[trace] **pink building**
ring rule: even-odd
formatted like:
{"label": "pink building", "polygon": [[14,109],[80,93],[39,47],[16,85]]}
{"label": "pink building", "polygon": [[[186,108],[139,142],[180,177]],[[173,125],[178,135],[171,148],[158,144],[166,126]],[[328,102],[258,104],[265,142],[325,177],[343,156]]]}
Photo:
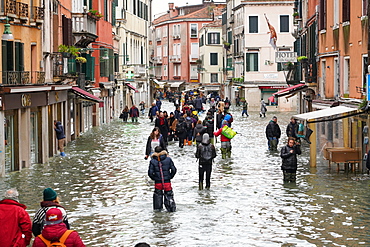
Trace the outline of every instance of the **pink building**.
{"label": "pink building", "polygon": [[165,81],[173,89],[178,88],[181,83],[186,82],[187,84],[194,83],[199,83],[199,77],[197,68],[197,64],[200,63],[199,58],[199,31],[204,25],[214,21],[221,15],[221,10],[227,6],[224,4],[203,1],[201,5],[191,5],[180,7],[175,7],[173,3],[169,3],[169,9],[166,14],[159,17],[153,21],[154,29],[155,33],[153,43],[154,50],[153,54],[154,74],[157,80]]}

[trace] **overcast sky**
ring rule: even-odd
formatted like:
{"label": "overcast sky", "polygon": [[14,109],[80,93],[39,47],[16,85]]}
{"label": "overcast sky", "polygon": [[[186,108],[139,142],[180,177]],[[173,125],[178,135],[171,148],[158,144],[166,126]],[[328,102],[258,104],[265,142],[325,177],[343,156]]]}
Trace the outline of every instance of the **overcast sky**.
{"label": "overcast sky", "polygon": [[[169,2],[173,2],[175,6],[184,6],[188,3],[190,5],[201,4],[202,2],[202,0],[153,0],[152,3],[152,8],[154,16],[154,19],[160,16],[159,14],[161,13],[165,13],[168,9],[168,4]],[[215,2],[222,2],[219,0]]]}

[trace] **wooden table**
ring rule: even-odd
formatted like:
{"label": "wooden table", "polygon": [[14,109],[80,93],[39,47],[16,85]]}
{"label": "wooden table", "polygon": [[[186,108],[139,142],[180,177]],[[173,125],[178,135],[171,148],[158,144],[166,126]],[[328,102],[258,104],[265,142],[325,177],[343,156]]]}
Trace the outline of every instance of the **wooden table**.
{"label": "wooden table", "polygon": [[332,162],[337,164],[338,171],[339,169],[339,164],[343,162],[345,166],[345,170],[349,170],[349,166],[351,163],[352,171],[356,170],[355,169],[355,165],[360,163],[362,161],[361,157],[361,153],[359,148],[338,147],[330,147],[332,148],[327,148],[325,149],[326,153],[324,153],[324,157],[329,161],[329,168]]}

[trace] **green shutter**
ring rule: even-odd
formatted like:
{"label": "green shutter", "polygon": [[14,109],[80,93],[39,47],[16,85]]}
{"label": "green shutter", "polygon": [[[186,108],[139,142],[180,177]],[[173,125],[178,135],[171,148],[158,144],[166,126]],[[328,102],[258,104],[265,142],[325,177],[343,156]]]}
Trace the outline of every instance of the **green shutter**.
{"label": "green shutter", "polygon": [[208,33],[208,40],[207,44],[211,44],[211,33]]}
{"label": "green shutter", "polygon": [[75,73],[76,71],[76,64],[75,59],[68,59],[68,73],[71,74]]}
{"label": "green shutter", "polygon": [[218,65],[218,53],[210,53],[210,65]]}
{"label": "green shutter", "polygon": [[256,53],[252,54],[254,55],[254,71],[258,71],[258,54]]}
{"label": "green shutter", "polygon": [[7,58],[6,56],[7,62],[6,61],[7,67],[7,71],[14,71],[14,51],[13,53],[14,42],[12,41],[7,41]]}
{"label": "green shutter", "polygon": [[220,33],[217,33],[216,35],[217,39],[216,40],[216,44],[220,44]]}
{"label": "green shutter", "polygon": [[[4,41],[3,39],[2,44],[2,71],[4,72],[8,70],[7,65],[7,41]],[[3,83],[5,84],[4,80]],[[4,77],[4,74],[3,75]]]}
{"label": "green shutter", "polygon": [[228,34],[228,43],[232,44],[232,31],[229,31]]}
{"label": "green shutter", "polygon": [[107,60],[108,62],[108,67],[107,76],[111,74],[113,75],[114,73],[114,61],[113,56],[114,58],[114,53],[113,49],[109,49],[108,52],[109,50],[108,55],[109,53],[109,59]]}
{"label": "green shutter", "polygon": [[19,46],[20,42],[15,42],[15,71],[20,71],[20,65],[19,67],[20,63],[19,65],[20,50]]}
{"label": "green shutter", "polygon": [[283,71],[283,67],[281,62],[278,62],[277,65],[277,71]]}
{"label": "green shutter", "polygon": [[112,4],[112,25],[115,26],[116,24],[116,5],[114,4]]}

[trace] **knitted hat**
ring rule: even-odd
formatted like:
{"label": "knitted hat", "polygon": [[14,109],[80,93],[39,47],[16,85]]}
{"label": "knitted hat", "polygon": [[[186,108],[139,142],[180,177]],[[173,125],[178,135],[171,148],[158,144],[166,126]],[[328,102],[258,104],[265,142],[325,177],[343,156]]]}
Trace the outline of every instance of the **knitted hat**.
{"label": "knitted hat", "polygon": [[45,224],[48,225],[52,225],[61,223],[63,220],[63,218],[61,210],[57,208],[50,208],[46,213],[45,220]]}
{"label": "knitted hat", "polygon": [[57,193],[51,188],[46,188],[43,192],[44,201],[52,201],[56,199],[57,197]]}
{"label": "knitted hat", "polygon": [[159,153],[164,150],[162,148],[161,146],[157,146],[156,148],[155,146],[155,152],[157,153]]}

